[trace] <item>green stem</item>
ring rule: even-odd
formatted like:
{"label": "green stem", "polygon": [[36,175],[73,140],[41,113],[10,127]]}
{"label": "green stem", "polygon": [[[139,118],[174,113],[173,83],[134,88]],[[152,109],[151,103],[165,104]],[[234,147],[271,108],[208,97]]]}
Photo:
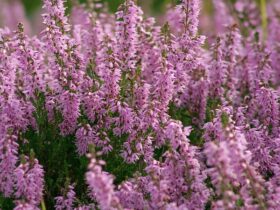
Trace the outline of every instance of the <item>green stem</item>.
{"label": "green stem", "polygon": [[42,200],[41,203],[41,208],[42,210],[46,210],[46,208],[44,200]]}
{"label": "green stem", "polygon": [[263,41],[266,40],[267,36],[267,15],[266,4],[266,0],[260,0],[260,5],[261,15],[262,23],[263,37]]}

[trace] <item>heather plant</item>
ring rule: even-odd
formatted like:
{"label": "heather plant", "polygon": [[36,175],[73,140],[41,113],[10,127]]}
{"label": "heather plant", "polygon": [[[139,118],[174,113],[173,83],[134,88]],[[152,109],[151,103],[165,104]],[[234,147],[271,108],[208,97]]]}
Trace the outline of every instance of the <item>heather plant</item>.
{"label": "heather plant", "polygon": [[[231,0],[213,0],[211,13],[204,13],[204,2],[199,0],[183,0],[169,6],[165,15],[156,18],[147,16],[135,0],[125,0],[113,16],[102,1],[89,1],[84,4],[73,4],[71,9],[67,8],[64,0],[44,0],[42,17],[44,28],[36,35],[30,35],[30,27],[20,11],[17,17],[20,21],[15,30],[10,23],[0,31],[0,208],[22,210],[50,209],[65,210],[156,210],[202,210],[206,209],[231,210],[275,210],[280,209],[280,122],[279,85],[280,5],[275,1]],[[202,15],[211,21],[212,31],[205,30]]]}

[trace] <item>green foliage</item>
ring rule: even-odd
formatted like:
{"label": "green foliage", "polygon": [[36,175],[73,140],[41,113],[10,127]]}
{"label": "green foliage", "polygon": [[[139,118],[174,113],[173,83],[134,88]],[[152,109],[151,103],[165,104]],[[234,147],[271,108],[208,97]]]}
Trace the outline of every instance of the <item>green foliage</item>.
{"label": "green foliage", "polygon": [[0,209],[7,210],[11,210],[13,209],[15,205],[13,204],[13,200],[10,198],[5,198],[1,193],[0,196]]}
{"label": "green foliage", "polygon": [[220,99],[214,98],[212,99],[211,97],[210,100],[209,98],[207,102],[206,113],[206,122],[210,122],[214,119],[215,115],[215,111],[219,106],[221,103]]}
{"label": "green foliage", "polygon": [[[20,139],[20,149],[19,153],[27,155],[33,153],[43,167],[45,172],[45,193],[44,201],[47,209],[53,209],[55,204],[54,197],[61,195],[65,193],[62,189],[67,189],[67,185],[74,183],[76,193],[80,203],[88,203],[89,199],[87,195],[87,187],[85,181],[85,174],[87,170],[88,160],[85,156],[79,156],[76,151],[75,140],[75,135],[70,135],[65,137],[61,136],[58,127],[62,120],[61,114],[55,110],[55,120],[49,123],[45,103],[45,95],[37,91],[36,98],[33,102],[35,109],[34,116],[37,123],[37,129],[29,128],[26,132],[21,134]],[[144,175],[145,162],[141,159],[134,164],[126,164],[121,156],[123,148],[123,144],[127,139],[128,135],[124,135],[120,137],[113,136],[112,128],[107,132],[113,149],[109,154],[99,157],[107,162],[103,169],[115,176],[114,184],[120,184],[121,182],[138,174]],[[188,126],[192,125],[193,129],[189,137],[192,144],[199,146],[203,145],[203,131],[200,127],[193,126],[191,114],[184,108],[177,108],[174,104],[170,104],[169,113],[173,119],[182,121],[184,126]],[[5,209],[12,209],[14,205],[11,199],[7,199],[0,196],[0,208]],[[160,160],[169,147],[166,145],[155,149],[155,159]],[[89,123],[93,126],[95,122],[90,122],[82,112],[78,123]],[[217,105],[218,101],[209,101],[207,108],[211,112]],[[222,115],[222,120],[223,124],[227,124],[227,120],[226,115]],[[117,114],[113,113],[110,115],[114,116]],[[147,133],[151,134],[151,130]]]}
{"label": "green foliage", "polygon": [[190,141],[193,145],[200,146],[204,145],[203,144],[203,140],[202,136],[203,134],[203,130],[197,126],[192,123],[192,118],[196,116],[192,116],[192,114],[185,108],[176,107],[174,104],[170,104],[169,109],[169,114],[173,119],[178,120],[182,122],[184,126],[192,126],[192,130],[189,137]]}
{"label": "green foliage", "polygon": [[49,122],[45,106],[45,96],[41,93],[37,93],[37,100],[33,103],[36,110],[34,114],[38,127],[36,131],[31,128],[21,136],[29,142],[24,144],[22,140],[20,147],[21,149],[20,154],[29,154],[31,150],[34,150],[35,155],[45,170],[45,203],[48,210],[55,205],[54,197],[62,194],[61,189],[64,188],[65,184],[74,183],[76,184],[76,192],[78,197],[87,199],[84,177],[87,167],[88,161],[86,157],[79,157],[76,152],[75,142],[75,137],[73,136],[62,137],[59,132],[58,125],[61,121],[61,114],[56,111],[54,122]]}
{"label": "green foliage", "polygon": [[109,172],[115,176],[114,182],[115,184],[119,184],[123,181],[134,176],[137,173],[143,173],[143,170],[145,167],[144,161],[141,159],[135,163],[133,164],[129,164],[125,162],[121,155],[123,148],[123,144],[127,139],[128,135],[126,134],[119,137],[114,136],[112,131],[109,132],[109,137],[111,141],[111,145],[114,149],[109,153],[106,155],[102,155],[102,159],[106,161],[106,164],[104,170],[108,172]]}
{"label": "green foliage", "polygon": [[154,153],[154,157],[156,160],[160,160],[165,152],[170,148],[166,145],[161,146],[163,147],[157,148],[155,149]]}
{"label": "green foliage", "polygon": [[[47,209],[53,209],[55,204],[54,198],[65,193],[60,189],[66,189],[68,185],[74,183],[75,185],[75,191],[80,203],[88,203],[89,199],[87,195],[87,187],[85,181],[85,175],[89,161],[85,156],[79,156],[76,151],[75,136],[71,135],[65,137],[61,136],[58,128],[62,118],[61,114],[55,110],[55,119],[53,122],[49,122],[45,105],[45,96],[41,93],[37,92],[36,98],[33,102],[35,109],[34,116],[37,123],[37,129],[29,128],[27,132],[20,135],[20,154],[29,154],[33,153],[43,167],[45,172],[45,194],[44,201]],[[123,142],[127,139],[127,134],[120,137],[114,136],[111,130],[108,133],[113,149],[110,153],[99,158],[106,161],[105,170],[115,176],[115,184],[119,184],[126,179],[132,177],[137,173],[142,173],[145,166],[144,161],[140,159],[136,164],[126,164],[121,156]],[[0,208],[7,210],[13,208],[13,204],[11,199],[6,199],[0,196]],[[82,123],[89,123],[89,121],[83,114],[78,121]]]}
{"label": "green foliage", "polygon": [[223,126],[225,128],[228,126],[229,122],[229,117],[227,113],[223,112],[221,116],[222,127]]}
{"label": "green foliage", "polygon": [[242,199],[238,199],[236,202],[236,206],[239,207],[245,206],[244,205],[244,201]]}

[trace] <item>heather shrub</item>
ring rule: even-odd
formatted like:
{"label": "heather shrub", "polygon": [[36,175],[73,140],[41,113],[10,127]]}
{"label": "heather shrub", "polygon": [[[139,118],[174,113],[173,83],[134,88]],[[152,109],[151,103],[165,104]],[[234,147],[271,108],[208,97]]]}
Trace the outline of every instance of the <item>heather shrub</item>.
{"label": "heather shrub", "polygon": [[[83,4],[74,4],[67,10],[64,0],[44,0],[42,13],[43,29],[34,36],[19,6],[15,6],[17,26],[14,30],[12,23],[0,30],[0,208],[20,210],[52,209],[63,210],[130,210],[199,210],[209,209],[226,210],[235,209],[276,210],[280,208],[280,117],[279,88],[280,4],[275,1],[236,0],[232,1],[215,0],[203,2],[199,0],[183,0],[169,6],[164,14],[155,18],[148,16],[134,0],[125,0],[113,15],[101,1],[89,1]],[[210,4],[211,11],[200,14],[206,4]]]}

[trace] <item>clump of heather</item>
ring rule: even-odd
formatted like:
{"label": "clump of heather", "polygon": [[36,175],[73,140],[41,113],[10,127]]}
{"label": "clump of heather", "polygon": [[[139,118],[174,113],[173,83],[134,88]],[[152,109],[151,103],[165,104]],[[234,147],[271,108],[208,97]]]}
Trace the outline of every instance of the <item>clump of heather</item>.
{"label": "clump of heather", "polygon": [[[30,27],[19,5],[15,4],[17,27],[3,17],[5,27],[0,30],[0,209],[31,210],[35,209],[84,210],[98,209],[103,210],[148,210],[261,209],[280,209],[280,146],[279,59],[280,33],[279,4],[275,1],[263,1],[259,3],[253,0],[238,1],[215,0],[211,2],[213,11],[209,14],[204,12],[204,0],[182,0],[176,5],[169,5],[166,15],[156,18],[148,17],[135,0],[124,0],[115,15],[109,13],[105,4],[98,0],[90,1],[84,4],[76,4],[68,11],[64,0],[44,0],[42,18],[44,26],[41,33],[31,36]],[[212,23],[204,22],[207,18]]]}

